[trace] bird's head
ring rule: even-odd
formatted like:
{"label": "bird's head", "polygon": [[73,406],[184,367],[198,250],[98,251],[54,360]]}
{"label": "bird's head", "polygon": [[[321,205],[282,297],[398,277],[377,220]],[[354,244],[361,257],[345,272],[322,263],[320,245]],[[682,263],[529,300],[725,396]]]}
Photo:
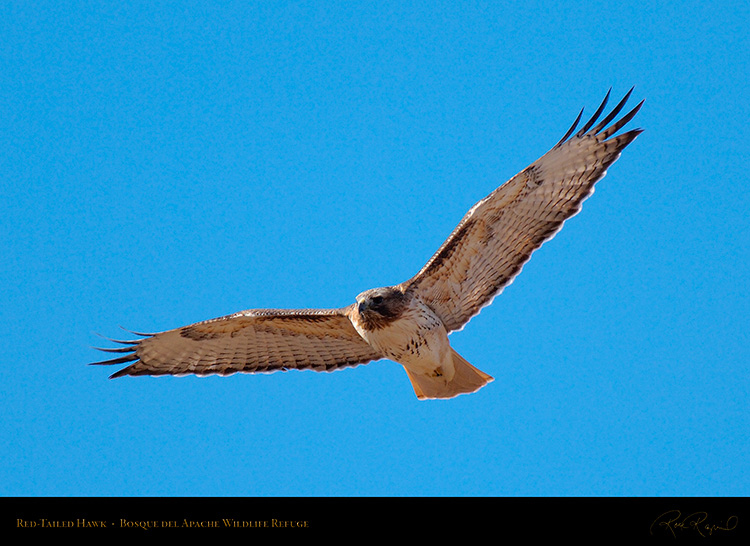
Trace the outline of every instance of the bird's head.
{"label": "bird's head", "polygon": [[357,310],[364,324],[371,328],[379,328],[398,318],[401,314],[406,304],[406,298],[404,293],[396,287],[384,287],[368,290],[358,295],[356,299],[357,306]]}

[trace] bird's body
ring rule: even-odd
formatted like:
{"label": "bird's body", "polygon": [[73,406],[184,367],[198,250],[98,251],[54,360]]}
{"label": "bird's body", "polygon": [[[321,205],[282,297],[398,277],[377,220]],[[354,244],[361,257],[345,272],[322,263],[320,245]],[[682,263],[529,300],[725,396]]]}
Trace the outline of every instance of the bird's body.
{"label": "bird's body", "polygon": [[333,370],[387,358],[403,365],[418,398],[447,398],[476,391],[493,379],[470,364],[450,346],[448,334],[461,328],[513,280],[533,252],[560,229],[564,221],[579,211],[582,203],[593,191],[594,185],[641,130],[635,129],[618,136],[613,135],[636,114],[642,103],[607,128],[627,101],[630,91],[605,119],[592,128],[605,107],[609,93],[593,117],[573,136],[581,115],[554,148],[471,208],[442,246],[414,277],[399,285],[369,290],[357,296],[356,303],[340,309],[296,310],[250,310],[129,341],[118,341],[126,347],[102,350],[124,355],[98,364],[133,363],[113,375],[196,375],[266,372],[291,369]]}
{"label": "bird's body", "polygon": [[[360,336],[384,357],[399,363],[404,367],[418,398],[450,398],[462,393],[473,392],[493,380],[490,376],[476,369],[457,354],[451,347],[446,329],[442,321],[429,306],[416,295],[396,287],[386,287],[365,292],[357,297],[357,304],[350,309],[349,317]],[[457,372],[461,377],[458,381]]]}
{"label": "bird's body", "polygon": [[353,307],[350,317],[355,328],[367,343],[385,357],[400,363],[413,372],[452,377],[452,369],[447,365],[451,362],[446,358],[449,345],[448,335],[442,322],[429,307],[417,297],[412,297],[398,317],[376,328],[369,328],[357,306]]}

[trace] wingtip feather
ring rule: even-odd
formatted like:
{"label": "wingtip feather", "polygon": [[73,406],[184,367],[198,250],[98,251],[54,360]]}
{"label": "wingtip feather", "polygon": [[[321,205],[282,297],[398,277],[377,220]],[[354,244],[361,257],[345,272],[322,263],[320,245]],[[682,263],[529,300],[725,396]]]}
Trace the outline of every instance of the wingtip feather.
{"label": "wingtip feather", "polygon": [[576,137],[580,137],[584,135],[593,125],[599,117],[606,106],[608,102],[611,92],[612,88],[610,88],[604,98],[602,102],[598,108],[589,120],[580,130],[576,135]]}
{"label": "wingtip feather", "polygon": [[[590,119],[576,132],[574,138],[580,138],[588,134],[598,135],[602,132],[602,139],[608,138],[614,134],[634,117],[640,109],[645,101],[643,100],[613,125],[607,129],[607,127],[616,117],[620,112],[631,96],[635,86],[633,86],[607,116],[603,119],[592,129],[592,127],[597,121],[603,112],[610,99],[612,88],[608,90],[602,102]],[[583,115],[584,108],[579,113],[574,123],[560,140],[553,148],[558,148],[568,140],[574,133]]]}
{"label": "wingtip feather", "polygon": [[577,117],[573,123],[565,134],[555,146],[558,147],[562,145],[570,136],[575,130],[582,117],[585,108],[582,108],[579,113]]}

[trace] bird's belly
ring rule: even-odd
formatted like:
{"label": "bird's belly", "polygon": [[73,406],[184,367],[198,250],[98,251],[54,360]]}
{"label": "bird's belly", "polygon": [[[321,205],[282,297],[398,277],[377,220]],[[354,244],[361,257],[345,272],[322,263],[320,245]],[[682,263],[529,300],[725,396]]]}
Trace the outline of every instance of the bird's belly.
{"label": "bird's belly", "polygon": [[403,365],[411,372],[433,376],[447,375],[452,376],[453,371],[451,351],[447,333],[442,323],[419,324],[412,320],[402,320],[397,321],[382,329],[368,333],[367,341],[385,356]]}

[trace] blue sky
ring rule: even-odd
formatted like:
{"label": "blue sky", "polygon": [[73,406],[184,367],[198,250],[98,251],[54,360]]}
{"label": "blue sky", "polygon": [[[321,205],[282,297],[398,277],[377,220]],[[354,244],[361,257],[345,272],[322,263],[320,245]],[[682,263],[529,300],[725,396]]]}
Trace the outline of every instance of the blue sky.
{"label": "blue sky", "polygon": [[[748,142],[749,9],[745,2],[687,3],[502,2],[246,2],[198,3],[4,2],[0,8],[0,117],[2,191],[0,283],[2,290],[0,494],[7,496],[733,496],[750,494],[750,350]],[[86,366],[102,356],[90,347],[106,343],[94,333],[121,339],[119,327],[156,332],[254,307],[339,307],[367,288],[399,283],[416,273],[475,202],[555,145],[583,106],[592,113],[611,86],[616,97],[635,85],[632,103],[647,99],[633,125],[646,129],[611,169],[581,213],[532,257],[517,280],[450,342],[468,361],[496,377],[490,387],[449,401],[418,402],[402,368],[388,360],[330,374],[295,372],[256,376],[106,379],[113,369]]]}

